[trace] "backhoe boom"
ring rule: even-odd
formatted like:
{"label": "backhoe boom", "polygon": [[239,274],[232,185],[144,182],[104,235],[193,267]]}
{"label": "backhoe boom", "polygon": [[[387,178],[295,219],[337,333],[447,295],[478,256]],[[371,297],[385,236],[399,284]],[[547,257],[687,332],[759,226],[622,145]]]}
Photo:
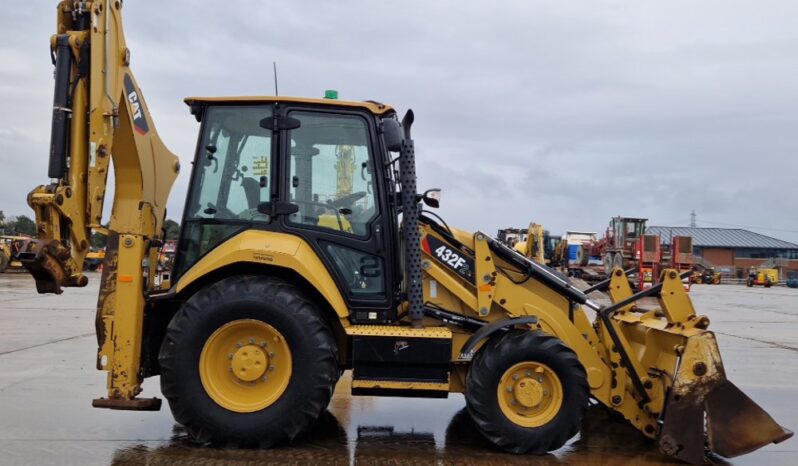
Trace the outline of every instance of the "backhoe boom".
{"label": "backhoe boom", "polygon": [[[108,234],[108,243],[98,305],[98,368],[109,370],[109,398],[132,399],[139,390],[139,351],[145,295],[154,286],[156,247],[161,244],[167,197],[179,170],[179,160],[164,145],[157,133],[140,90],[130,69],[131,54],[125,43],[121,19],[122,2],[109,0],[83,1],[63,0],[57,7],[57,30],[51,41],[55,71],[55,88],[48,174],[52,183],[36,187],[27,198],[36,215],[37,236],[23,247],[19,258],[34,277],[39,293],[62,293],[62,287],[85,286],[88,281],[82,272],[93,229]],[[113,206],[107,228],[102,227],[102,216],[111,161],[115,174]],[[135,351],[120,352],[123,345],[131,345]]]}

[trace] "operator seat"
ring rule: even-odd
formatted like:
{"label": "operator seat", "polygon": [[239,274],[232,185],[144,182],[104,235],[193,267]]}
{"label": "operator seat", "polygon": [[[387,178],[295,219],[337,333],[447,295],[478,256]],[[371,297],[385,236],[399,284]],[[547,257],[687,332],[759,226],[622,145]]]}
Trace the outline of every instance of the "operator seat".
{"label": "operator seat", "polygon": [[261,187],[259,182],[255,178],[245,177],[242,180],[241,185],[244,191],[249,209],[257,209],[257,207],[260,202],[260,191]]}

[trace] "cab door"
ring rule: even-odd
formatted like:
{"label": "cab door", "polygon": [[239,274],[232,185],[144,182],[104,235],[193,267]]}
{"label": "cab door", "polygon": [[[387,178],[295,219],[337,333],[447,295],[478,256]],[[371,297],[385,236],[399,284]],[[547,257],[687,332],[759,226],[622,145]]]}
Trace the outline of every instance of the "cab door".
{"label": "cab door", "polygon": [[377,134],[373,117],[361,112],[295,107],[287,109],[287,116],[299,121],[299,127],[282,132],[282,159],[283,199],[297,207],[295,213],[280,216],[281,228],[304,238],[319,255],[336,282],[351,312],[350,317],[354,322],[386,323],[394,320],[396,315],[396,251],[393,239],[396,221],[387,202],[387,168],[381,156],[384,152]]}

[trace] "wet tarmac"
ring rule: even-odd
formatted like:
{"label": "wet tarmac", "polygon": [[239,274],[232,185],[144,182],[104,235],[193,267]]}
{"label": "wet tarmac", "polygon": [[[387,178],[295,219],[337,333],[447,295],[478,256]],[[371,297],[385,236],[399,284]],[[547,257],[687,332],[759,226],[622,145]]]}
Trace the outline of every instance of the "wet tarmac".
{"label": "wet tarmac", "polygon": [[[94,316],[98,276],[84,289],[69,289],[61,296],[37,295],[31,278],[21,273],[0,274],[0,464],[161,465],[340,464],[529,464],[650,465],[679,464],[661,455],[652,442],[601,406],[590,407],[581,433],[560,450],[545,456],[514,456],[497,450],[480,437],[465,411],[463,397],[456,394],[445,400],[350,397],[347,376],[339,383],[328,411],[309,433],[290,446],[273,450],[235,450],[210,448],[194,444],[172,418],[167,407],[156,413],[98,410],[90,407],[91,399],[105,394],[105,376],[94,368],[95,351]],[[729,378],[785,426],[796,430],[798,419],[798,290],[703,285],[694,287],[692,295],[698,313],[709,315],[718,338]],[[791,439],[728,462],[735,465],[767,464],[771,466],[798,464],[798,440]],[[160,396],[158,379],[147,379],[142,396]]]}

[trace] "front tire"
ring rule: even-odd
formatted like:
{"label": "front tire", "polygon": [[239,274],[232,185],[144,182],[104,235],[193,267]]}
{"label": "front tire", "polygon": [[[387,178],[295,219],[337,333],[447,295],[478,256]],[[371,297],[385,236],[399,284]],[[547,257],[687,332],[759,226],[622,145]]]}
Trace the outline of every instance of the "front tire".
{"label": "front tire", "polygon": [[543,454],[561,447],[578,432],[588,403],[589,389],[585,371],[574,352],[557,338],[539,331],[511,331],[502,335],[491,338],[474,357],[466,381],[466,401],[468,409],[480,432],[489,440],[504,450],[516,454],[526,453]]}
{"label": "front tire", "polygon": [[167,398],[176,421],[185,426],[191,435],[200,442],[226,445],[268,447],[288,443],[305,430],[319,417],[328,404],[339,375],[337,350],[333,336],[322,318],[317,306],[292,285],[274,277],[250,276],[235,276],[227,278],[199,291],[186,302],[169,324],[159,357],[162,393]]}

